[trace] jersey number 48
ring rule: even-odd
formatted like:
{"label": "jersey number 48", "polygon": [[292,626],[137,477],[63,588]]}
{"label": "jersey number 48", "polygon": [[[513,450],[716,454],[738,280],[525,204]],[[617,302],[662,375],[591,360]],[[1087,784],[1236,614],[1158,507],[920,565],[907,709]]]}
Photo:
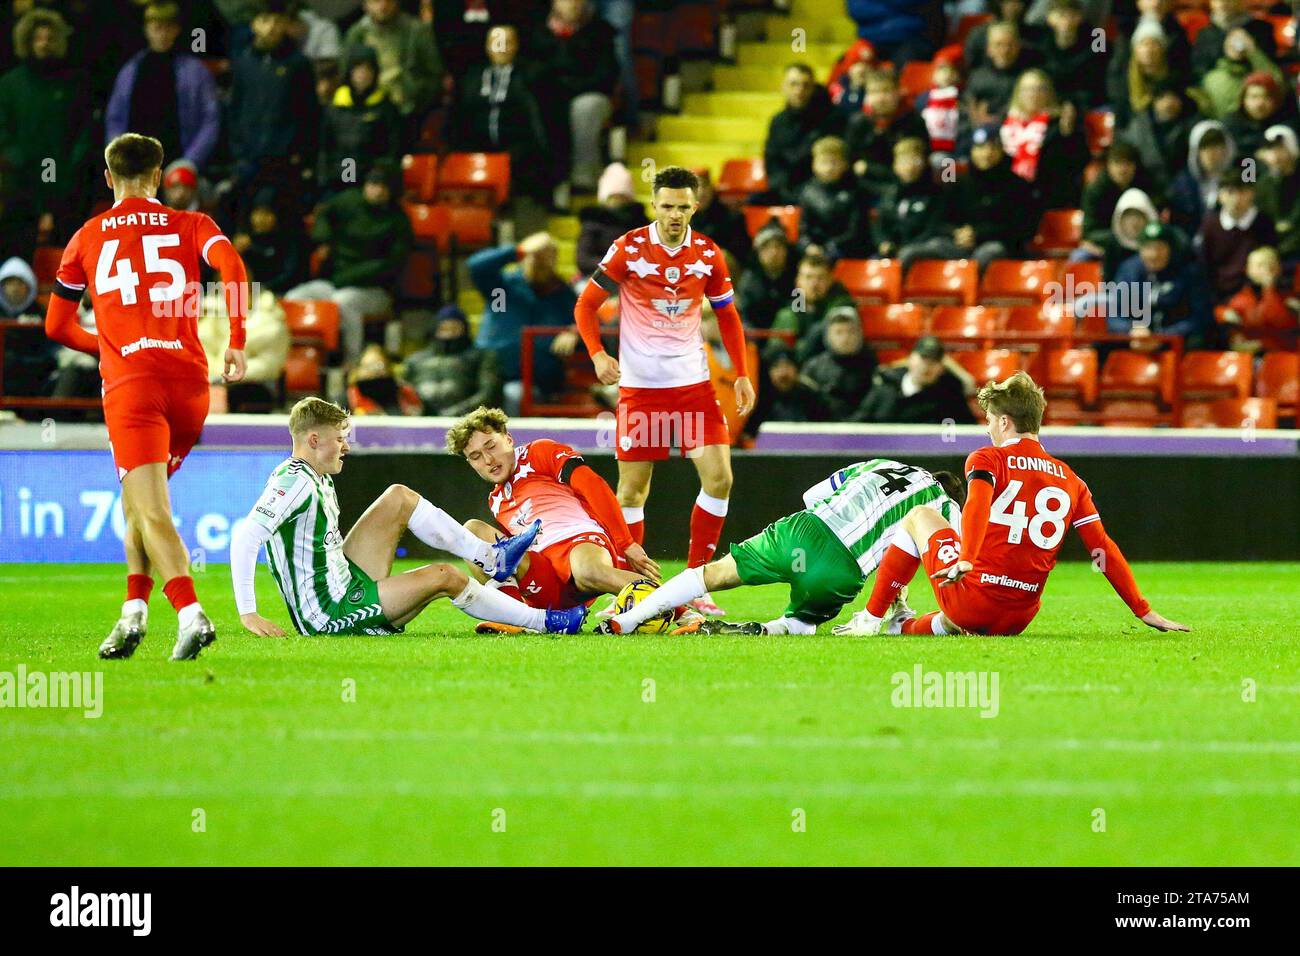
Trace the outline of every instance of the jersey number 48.
{"label": "jersey number 48", "polygon": [[1066,521],[1071,505],[1069,495],[1061,488],[1049,486],[1041,488],[1033,500],[1033,516],[1027,514],[1026,501],[1016,498],[1024,485],[1020,480],[1012,480],[992,504],[988,523],[1008,526],[1007,541],[1011,544],[1020,544],[1027,527],[1030,542],[1045,550],[1051,550],[1059,544],[1066,530]]}

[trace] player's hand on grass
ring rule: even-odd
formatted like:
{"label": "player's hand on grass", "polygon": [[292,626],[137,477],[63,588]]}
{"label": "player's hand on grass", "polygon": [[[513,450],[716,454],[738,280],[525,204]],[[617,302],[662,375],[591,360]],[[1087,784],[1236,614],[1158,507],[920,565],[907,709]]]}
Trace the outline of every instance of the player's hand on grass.
{"label": "player's hand on grass", "polygon": [[246,372],[246,361],[244,351],[240,349],[226,349],[224,356],[224,363],[223,380],[228,383],[234,383],[242,380]]}
{"label": "player's hand on grass", "polygon": [[742,376],[735,380],[734,389],[737,413],[742,417],[746,416],[753,409],[756,399],[754,387],[750,379]]}
{"label": "player's hand on grass", "polygon": [[241,622],[245,628],[258,636],[265,637],[282,637],[286,635],[285,631],[273,622],[264,618],[255,612],[240,615]]}
{"label": "player's hand on grass", "polygon": [[617,359],[602,351],[593,356],[593,365],[598,378],[602,384],[609,385],[617,384],[620,379],[620,367]]}
{"label": "player's hand on grass", "polygon": [[647,555],[642,545],[634,543],[625,550],[625,557],[633,570],[650,578],[657,584],[661,581],[661,572],[657,563]]}
{"label": "player's hand on grass", "polygon": [[1190,632],[1190,628],[1184,625],[1166,618],[1155,611],[1150,611],[1141,618],[1142,622],[1162,632],[1173,631]]}
{"label": "player's hand on grass", "polygon": [[947,586],[959,580],[974,567],[970,561],[960,560],[953,564],[934,573],[931,577],[940,581],[940,586]]}

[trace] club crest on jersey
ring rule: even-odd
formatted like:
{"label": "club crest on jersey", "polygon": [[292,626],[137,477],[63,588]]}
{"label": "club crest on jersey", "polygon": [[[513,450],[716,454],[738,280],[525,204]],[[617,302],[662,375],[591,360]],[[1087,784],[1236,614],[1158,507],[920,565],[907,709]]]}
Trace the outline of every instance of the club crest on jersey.
{"label": "club crest on jersey", "polygon": [[359,603],[363,600],[365,592],[363,587],[356,587],[348,595],[347,599],[349,603],[355,604]]}
{"label": "club crest on jersey", "polygon": [[681,276],[680,269],[675,266],[670,266],[665,270],[664,277],[667,283],[674,286],[679,280]]}

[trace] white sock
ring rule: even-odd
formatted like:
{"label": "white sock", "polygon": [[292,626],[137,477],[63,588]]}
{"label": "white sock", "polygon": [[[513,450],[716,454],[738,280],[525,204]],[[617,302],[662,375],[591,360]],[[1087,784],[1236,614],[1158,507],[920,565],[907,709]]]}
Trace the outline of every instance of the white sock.
{"label": "white sock", "polygon": [[178,610],[178,619],[180,628],[184,629],[190,626],[202,611],[201,604],[197,601]]}
{"label": "white sock", "polygon": [[408,522],[408,528],[417,538],[430,547],[449,552],[475,565],[490,575],[496,570],[496,553],[489,543],[479,538],[443,510],[421,496]]}
{"label": "white sock", "polygon": [[704,585],[702,568],[689,568],[667,581],[627,612],[613,617],[623,633],[630,633],[641,623],[665,611],[687,603],[707,593]]}
{"label": "white sock", "polygon": [[702,491],[697,495],[696,504],[708,513],[720,517],[724,517],[728,514],[729,499],[723,498],[716,498]]}
{"label": "white sock", "polygon": [[913,557],[920,557],[920,552],[915,542],[909,534],[901,528],[898,528],[891,539],[891,544],[898,547]]}
{"label": "white sock", "polygon": [[765,623],[764,628],[769,635],[812,635],[816,633],[816,626],[789,616],[782,617]]}
{"label": "white sock", "polygon": [[545,631],[545,611],[530,607],[493,588],[486,587],[471,578],[460,594],[453,598],[452,603],[468,615],[483,620],[514,625],[540,631]]}
{"label": "white sock", "polygon": [[644,520],[644,507],[622,507],[621,509],[625,522],[630,525]]}
{"label": "white sock", "polygon": [[123,603],[120,616],[125,617],[132,614],[140,614],[147,617],[148,609],[148,604],[142,599],[129,599]]}
{"label": "white sock", "polygon": [[944,618],[942,614],[937,614],[931,621],[931,626],[932,634],[937,635],[947,635],[949,632],[944,628],[943,624]]}

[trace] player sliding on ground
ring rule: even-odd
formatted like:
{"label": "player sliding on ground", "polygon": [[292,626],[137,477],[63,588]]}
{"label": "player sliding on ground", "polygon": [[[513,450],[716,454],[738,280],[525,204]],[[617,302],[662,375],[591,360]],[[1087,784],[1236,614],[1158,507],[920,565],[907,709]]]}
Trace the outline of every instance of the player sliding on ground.
{"label": "player sliding on ground", "polygon": [[[901,531],[898,523],[914,509],[927,511],[959,528],[965,491],[961,478],[948,472],[931,472],[891,460],[876,459],[847,466],[804,493],[806,509],[778,520],[756,535],[733,546],[728,556],[699,568],[688,568],[625,612],[609,618],[597,627],[597,633],[631,633],[638,625],[707,591],[782,582],[790,585],[790,601],[782,616],[766,623],[703,621],[696,628],[705,633],[777,634],[815,634],[817,625],[833,619],[857,596],[866,578],[878,567],[882,555]],[[904,591],[896,596],[897,608],[906,607]]]}
{"label": "player sliding on ground", "polygon": [[509,622],[536,631],[577,633],[586,617],[586,608],[538,609],[488,588],[447,564],[432,564],[400,574],[391,574],[396,546],[406,528],[428,546],[455,554],[500,581],[510,577],[540,531],[536,522],[523,526],[519,534],[493,543],[485,542],[412,490],[400,485],[389,486],[343,537],[338,528],[339,509],[331,476],[341,472],[347,451],[348,414],[338,406],[317,398],[305,398],[295,406],[288,417],[294,455],[274,470],[259,502],[231,536],[231,569],[237,606],[243,626],[259,636],[283,636],[283,629],[258,614],[254,586],[256,562],[260,548],[266,544],[271,573],[288,608],[294,627],[302,634],[397,634],[433,600],[444,596],[471,617]]}
{"label": "player sliding on ground", "polygon": [[[1042,594],[1067,529],[1073,527],[1116,592],[1139,620],[1160,631],[1189,631],[1187,627],[1154,612],[1141,594],[1120,548],[1107,536],[1087,485],[1063,462],[1044,451],[1038,436],[1045,407],[1044,392],[1022,371],[1000,383],[987,383],[977,395],[994,445],[972,452],[964,465],[969,489],[961,528],[955,527],[932,509],[914,507],[901,522],[907,537],[891,546],[883,557],[867,607],[836,633],[979,634],[1015,635],[1024,631],[1039,610]],[[899,589],[906,585],[923,562],[941,609],[917,618],[907,609],[888,611]]]}
{"label": "player sliding on ground", "polygon": [[[128,588],[119,620],[99,649],[100,658],[128,658],[145,636],[149,598],[155,569],[164,582],[163,591],[178,614],[178,634],[172,660],[192,659],[217,636],[198,600],[190,570],[190,555],[173,522],[168,483],[200,436],[209,405],[208,364],[195,327],[202,293],[199,259],[220,272],[230,323],[229,347],[224,354],[224,381],[237,382],[244,376],[246,269],[231,243],[208,215],[166,208],[155,198],[162,175],[163,149],[158,139],[127,132],[113,139],[105,149],[106,181],[116,200],[111,208],[87,221],[65,246],[45,322],[48,338],[100,358],[104,417],[122,491]],[[96,315],[97,336],[79,328],[75,307],[88,291]]]}
{"label": "player sliding on ground", "polygon": [[[445,446],[452,455],[463,455],[476,473],[494,486],[487,503],[502,529],[513,535],[542,519],[542,529],[515,573],[517,580],[504,583],[500,590],[519,596],[531,606],[566,606],[587,603],[600,594],[616,594],[628,583],[647,578],[659,580],[659,567],[632,537],[613,491],[572,447],[544,438],[516,446],[508,429],[509,421],[503,410],[481,406],[448,429]],[[465,526],[485,541],[495,541],[499,532],[483,521],[471,520]],[[479,625],[479,630],[519,631],[513,622],[500,620],[494,625]]]}

